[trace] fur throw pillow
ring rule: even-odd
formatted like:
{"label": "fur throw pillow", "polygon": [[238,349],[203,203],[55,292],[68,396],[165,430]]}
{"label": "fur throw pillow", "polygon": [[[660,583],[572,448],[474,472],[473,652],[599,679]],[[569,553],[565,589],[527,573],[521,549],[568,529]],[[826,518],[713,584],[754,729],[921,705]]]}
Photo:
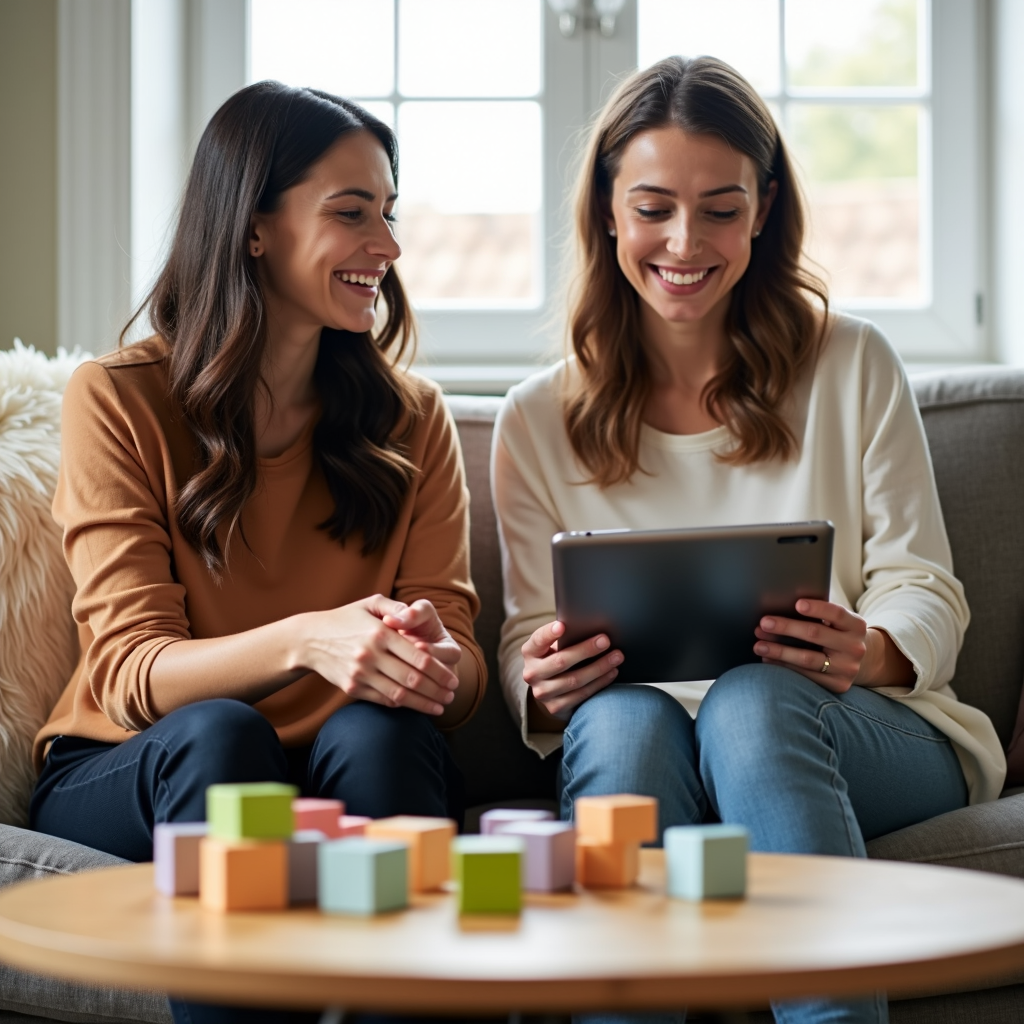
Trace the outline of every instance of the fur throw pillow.
{"label": "fur throw pillow", "polygon": [[62,553],[62,534],[50,515],[60,455],[59,431],[62,393],[72,371],[89,356],[62,351],[52,360],[15,340],[13,350],[0,352],[0,824],[27,825],[28,803],[35,780],[30,754],[33,738],[48,716],[72,673],[79,654],[76,628],[70,611],[75,588]]}

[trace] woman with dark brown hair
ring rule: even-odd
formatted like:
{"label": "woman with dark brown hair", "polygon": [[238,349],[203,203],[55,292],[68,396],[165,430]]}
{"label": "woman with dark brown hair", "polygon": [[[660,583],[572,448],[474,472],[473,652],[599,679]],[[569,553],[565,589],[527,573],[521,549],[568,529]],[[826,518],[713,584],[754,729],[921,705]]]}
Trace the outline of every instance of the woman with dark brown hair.
{"label": "woman with dark brown hair", "polygon": [[377,817],[405,813],[461,818],[461,779],[439,731],[465,722],[481,700],[486,672],[471,630],[478,604],[468,569],[468,503],[458,439],[438,388],[396,366],[412,339],[413,317],[393,265],[401,251],[392,230],[399,156],[392,130],[357,105],[324,93],[263,82],[239,91],[216,112],[198,144],[169,258],[145,305],[156,335],[80,367],[64,398],[60,476],[54,507],[77,592],[73,605],[81,636],[82,659],[35,746],[40,776],[31,806],[32,827],[137,861],[151,858],[154,823],[205,819],[204,794],[211,782],[292,781],[304,794],[343,799],[351,813]]}
{"label": "woman with dark brown hair", "polygon": [[[544,757],[562,747],[561,807],[567,819],[578,796],[633,791],[660,799],[661,828],[718,819],[748,827],[754,850],[865,857],[865,841],[966,804],[998,797],[1005,769],[999,741],[986,715],[957,701],[949,685],[969,614],[952,565],[922,424],[898,358],[873,324],[830,313],[825,286],[801,265],[804,225],[800,195],[786,148],[766,106],[743,78],[719,60],[669,58],[623,82],[598,119],[584,157],[576,197],[577,260],[570,312],[571,357],[511,390],[496,427],[492,477],[504,551],[506,615],[499,658],[505,696],[527,744]],[[794,617],[766,616],[750,639],[754,660],[710,682],[614,685],[623,657],[604,634],[560,650],[564,626],[555,620],[550,541],[556,531],[712,526],[828,519],[836,526],[830,600],[798,600]],[[804,1002],[777,1005],[776,1019],[786,1021],[885,1021],[888,1007],[881,996],[847,1003]],[[818,650],[788,646],[783,638],[809,640]]]}

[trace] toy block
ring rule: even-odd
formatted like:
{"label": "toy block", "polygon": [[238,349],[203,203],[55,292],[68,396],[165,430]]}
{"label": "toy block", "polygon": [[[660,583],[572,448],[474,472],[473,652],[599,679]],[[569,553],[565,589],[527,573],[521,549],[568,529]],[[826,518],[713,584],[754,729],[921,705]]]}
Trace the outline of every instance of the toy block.
{"label": "toy block", "polygon": [[345,807],[342,801],[330,799],[306,798],[292,800],[292,807],[295,831],[303,831],[314,830],[319,831],[329,838],[340,838],[339,822],[344,813]]}
{"label": "toy block", "polygon": [[363,837],[353,837],[319,844],[318,850],[318,902],[320,909],[326,912],[357,915],[367,915],[401,909],[408,905],[408,846],[403,842]]}
{"label": "toy block", "polygon": [[500,808],[484,812],[480,818],[480,834],[492,834],[507,824],[524,821],[538,821],[553,820],[553,813],[547,810],[529,809],[510,809]]}
{"label": "toy block", "polygon": [[338,834],[337,838],[343,838],[355,836],[360,836],[364,834],[366,826],[372,819],[364,816],[350,815],[343,815],[339,818],[338,825]]}
{"label": "toy block", "polygon": [[329,838],[320,830],[301,830],[295,832],[287,844],[288,862],[289,902],[292,905],[317,902],[318,854],[318,846]]}
{"label": "toy block", "polygon": [[603,796],[580,797],[576,800],[574,814],[577,833],[602,844],[637,844],[656,841],[658,834],[657,802],[656,798],[634,795],[609,795]]}
{"label": "toy block", "polygon": [[288,906],[288,861],[286,844],[280,840],[263,842],[248,840],[233,842],[207,837],[200,841],[200,902],[205,908],[220,911],[265,910],[279,910]]}
{"label": "toy block", "polygon": [[589,837],[578,835],[576,843],[576,878],[582,886],[592,888],[625,888],[633,885],[636,881],[639,869],[639,846],[635,843],[601,843]]}
{"label": "toy block", "polygon": [[519,913],[521,901],[522,860],[525,854],[525,842],[518,836],[493,834],[486,836],[461,836],[451,841],[452,871],[457,887],[457,906],[460,914],[484,913],[489,914]]}
{"label": "toy block", "polygon": [[364,834],[368,838],[392,839],[404,842],[409,846],[409,881],[411,890],[415,892],[431,891],[438,888],[450,878],[450,843],[457,830],[456,823],[448,819],[416,816],[397,816],[371,821],[366,824]]}
{"label": "toy block", "polygon": [[576,834],[572,823],[549,820],[529,820],[508,822],[498,825],[494,834],[519,836],[525,843],[525,854],[523,862],[522,887],[528,891],[549,892],[572,888],[575,878],[575,858]]}
{"label": "toy block", "polygon": [[746,862],[749,843],[749,832],[741,826],[717,824],[711,825],[677,826],[666,829],[664,838],[668,894],[675,897],[690,900],[718,898],[736,898],[744,896],[746,887]]}
{"label": "toy block", "polygon": [[197,895],[199,891],[199,842],[207,833],[207,824],[203,822],[191,822],[171,823],[158,823],[154,828],[153,841],[156,888],[168,896],[185,895]]}
{"label": "toy block", "polygon": [[291,802],[298,794],[296,787],[277,783],[248,783],[244,784],[219,784],[208,787],[206,794],[206,806],[210,837],[226,841],[235,841],[247,839],[287,839],[295,829]]}

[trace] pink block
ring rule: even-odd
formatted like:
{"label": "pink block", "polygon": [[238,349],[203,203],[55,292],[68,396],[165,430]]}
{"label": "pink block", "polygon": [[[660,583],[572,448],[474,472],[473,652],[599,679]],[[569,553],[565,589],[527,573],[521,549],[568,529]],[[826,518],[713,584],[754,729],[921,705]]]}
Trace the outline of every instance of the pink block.
{"label": "pink block", "polygon": [[366,826],[372,819],[368,817],[352,815],[342,815],[338,822],[338,837],[363,836]]}
{"label": "pink block", "polygon": [[315,830],[322,832],[329,838],[339,838],[338,820],[344,813],[344,803],[338,800],[311,798],[299,798],[292,801],[295,831]]}
{"label": "pink block", "polygon": [[532,809],[508,809],[501,808],[484,812],[480,818],[480,833],[485,835],[494,833],[499,827],[512,823],[526,821],[545,821],[550,820],[554,817],[551,811]]}
{"label": "pink block", "polygon": [[499,825],[494,834],[511,835],[522,838],[526,845],[526,855],[522,863],[522,885],[525,890],[540,892],[550,892],[571,888],[575,880],[575,856],[576,834],[572,823],[550,820],[511,822]]}
{"label": "pink block", "polygon": [[320,830],[302,830],[294,833],[287,845],[288,860],[289,904],[316,903],[318,898],[318,878],[317,869],[318,848],[321,843],[327,841],[328,837]]}
{"label": "pink block", "polygon": [[199,895],[199,842],[207,833],[206,822],[188,822],[183,823],[159,823],[154,827],[153,842],[155,869],[155,884],[157,889],[168,896],[183,895]]}

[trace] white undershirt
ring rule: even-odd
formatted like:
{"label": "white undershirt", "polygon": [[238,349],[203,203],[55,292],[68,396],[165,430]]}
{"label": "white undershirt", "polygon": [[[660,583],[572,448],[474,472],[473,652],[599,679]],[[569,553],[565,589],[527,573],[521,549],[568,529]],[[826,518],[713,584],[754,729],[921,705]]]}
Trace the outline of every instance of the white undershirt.
{"label": "white undershirt", "polygon": [[[839,316],[814,371],[794,392],[788,419],[800,444],[797,457],[736,468],[714,457],[732,442],[726,427],[694,435],[669,435],[644,426],[640,454],[642,469],[629,482],[602,489],[588,483],[570,448],[561,412],[566,375],[577,373],[575,362],[562,362],[512,389],[497,420],[491,468],[503,557],[506,616],[499,653],[502,689],[527,745],[544,756],[561,743],[559,734],[528,733],[520,646],[535,629],[555,618],[550,539],[559,530],[659,529],[828,519],[836,525],[831,600],[856,610],[872,626],[884,629],[914,666],[918,679],[913,689],[889,687],[878,692],[903,701],[950,738],[963,766],[973,803],[997,798],[1005,775],[1005,758],[992,724],[982,712],[958,702],[949,684],[969,617],[962,586],[952,573],[952,561],[920,415],[898,358],[877,328],[864,320]],[[662,685],[694,715],[709,682]]]}

